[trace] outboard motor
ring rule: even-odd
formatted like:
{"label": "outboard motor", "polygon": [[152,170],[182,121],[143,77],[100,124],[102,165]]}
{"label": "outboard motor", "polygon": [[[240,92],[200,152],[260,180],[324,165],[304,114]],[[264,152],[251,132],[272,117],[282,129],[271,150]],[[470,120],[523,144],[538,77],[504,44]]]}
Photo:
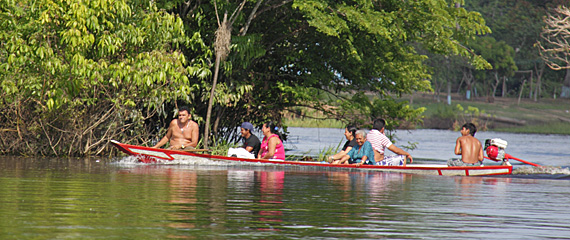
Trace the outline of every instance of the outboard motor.
{"label": "outboard motor", "polygon": [[486,139],[485,144],[485,150],[488,157],[492,160],[499,161],[503,161],[504,163],[502,164],[508,164],[508,156],[507,158],[505,157],[509,154],[506,154],[505,149],[507,146],[507,141],[497,138],[493,138],[495,139]]}

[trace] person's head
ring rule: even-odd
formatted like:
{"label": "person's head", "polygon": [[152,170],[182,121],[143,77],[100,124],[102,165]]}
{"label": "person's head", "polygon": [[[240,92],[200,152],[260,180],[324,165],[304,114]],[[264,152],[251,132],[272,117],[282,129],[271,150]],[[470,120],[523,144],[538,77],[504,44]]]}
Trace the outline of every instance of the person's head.
{"label": "person's head", "polygon": [[187,122],[190,118],[190,111],[188,107],[186,106],[181,106],[178,110],[178,119],[183,123]]}
{"label": "person's head", "polygon": [[359,146],[362,146],[366,140],[366,132],[363,130],[357,130],[355,134],[356,141]]}
{"label": "person's head", "polygon": [[272,134],[277,134],[279,128],[274,122],[270,121],[263,124],[262,131],[265,135],[267,133],[269,134],[274,133]]}
{"label": "person's head", "polygon": [[462,131],[467,131],[467,134],[471,134],[469,135],[474,136],[477,131],[477,130],[476,126],[472,123],[467,123],[462,126]]}
{"label": "person's head", "polygon": [[349,125],[345,128],[345,132],[344,134],[347,140],[351,140],[354,137],[357,130],[357,128],[353,126]]}
{"label": "person's head", "polygon": [[264,122],[262,129],[263,134],[268,137],[272,135],[273,134],[277,134],[282,141],[284,141],[285,140],[279,132],[279,128],[274,122],[270,121],[265,123]]}
{"label": "person's head", "polygon": [[253,130],[253,126],[252,124],[248,122],[244,122],[243,124],[242,122],[240,129],[241,127],[241,136],[246,138],[251,135],[251,131]]}
{"label": "person's head", "polygon": [[383,128],[385,128],[386,122],[385,120],[381,118],[378,118],[374,120],[373,125],[373,129],[375,129],[379,131],[382,131]]}

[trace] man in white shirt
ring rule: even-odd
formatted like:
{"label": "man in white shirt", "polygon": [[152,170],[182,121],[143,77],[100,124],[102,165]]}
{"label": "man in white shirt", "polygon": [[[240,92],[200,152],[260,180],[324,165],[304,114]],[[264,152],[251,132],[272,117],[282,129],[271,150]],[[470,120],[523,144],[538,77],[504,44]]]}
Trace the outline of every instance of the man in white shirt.
{"label": "man in white shirt", "polygon": [[[413,160],[412,156],[407,152],[393,145],[389,138],[384,135],[386,123],[384,119],[380,118],[374,120],[373,129],[367,134],[367,140],[371,143],[374,150],[375,161],[377,165],[396,166],[401,165],[406,166],[406,159],[409,159],[412,164]],[[385,149],[387,148],[398,155],[394,156],[385,156]]]}

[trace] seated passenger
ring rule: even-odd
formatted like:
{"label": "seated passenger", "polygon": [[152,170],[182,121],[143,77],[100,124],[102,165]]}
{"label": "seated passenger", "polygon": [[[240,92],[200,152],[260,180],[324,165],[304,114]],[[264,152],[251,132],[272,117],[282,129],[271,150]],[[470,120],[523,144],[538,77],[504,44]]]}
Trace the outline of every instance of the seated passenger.
{"label": "seated passenger", "polygon": [[268,122],[263,125],[262,130],[264,137],[261,144],[261,148],[257,158],[262,159],[274,159],[285,160],[285,152],[282,138],[278,130],[279,128],[272,122]]}
{"label": "seated passenger", "polygon": [[452,159],[447,162],[448,166],[483,166],[483,160],[484,158],[482,145],[478,139],[474,137],[477,130],[476,126],[472,123],[465,123],[460,131],[461,135],[456,141],[455,151],[454,151],[456,155],[461,155],[461,159]]}
{"label": "seated passenger", "polygon": [[251,132],[253,129],[253,125],[248,122],[244,122],[241,126],[241,130],[240,130],[243,141],[243,146],[240,148],[229,148],[228,152],[228,156],[251,159],[256,158],[260,149],[261,143],[259,139]]}
{"label": "seated passenger", "polygon": [[356,164],[357,167],[363,164],[370,165],[375,165],[374,157],[374,153],[370,142],[366,141],[366,132],[363,130],[357,130],[355,134],[355,138],[357,143],[357,145],[353,148],[344,156],[339,160],[333,162],[333,164]]}
{"label": "seated passenger", "polygon": [[[409,159],[412,164],[413,160],[412,156],[407,152],[397,147],[391,142],[389,138],[384,135],[386,122],[383,118],[379,118],[375,120],[374,119],[373,128],[369,133],[367,139],[371,144],[373,148],[376,165],[391,166],[406,166],[406,159]],[[385,150],[386,148],[399,155],[391,156],[385,156]]]}
{"label": "seated passenger", "polygon": [[351,149],[357,145],[356,140],[354,136],[356,131],[357,131],[356,127],[350,125],[345,128],[345,132],[344,134],[347,140],[342,149],[340,152],[328,157],[327,162],[331,163],[336,160],[339,160],[348,153]]}

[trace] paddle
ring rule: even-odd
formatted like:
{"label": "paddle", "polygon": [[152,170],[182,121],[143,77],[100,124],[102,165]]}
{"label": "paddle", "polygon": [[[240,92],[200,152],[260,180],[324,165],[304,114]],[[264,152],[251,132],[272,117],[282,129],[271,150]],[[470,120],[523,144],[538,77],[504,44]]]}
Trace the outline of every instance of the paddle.
{"label": "paddle", "polygon": [[[544,166],[534,163],[528,161],[513,157],[513,156],[509,154],[505,154],[505,159],[510,160],[510,159],[519,161],[536,167],[542,167]],[[484,158],[489,159],[495,161],[500,161],[502,160],[498,160],[490,158],[485,156]]]}
{"label": "paddle", "polygon": [[210,149],[194,149],[189,148],[185,149],[178,149],[179,151],[192,152],[212,152],[212,150]]}
{"label": "paddle", "polygon": [[505,158],[507,159],[511,159],[519,161],[533,166],[539,167],[543,167],[543,166],[538,164],[527,161],[517,158],[516,158],[509,154],[505,154]]}

